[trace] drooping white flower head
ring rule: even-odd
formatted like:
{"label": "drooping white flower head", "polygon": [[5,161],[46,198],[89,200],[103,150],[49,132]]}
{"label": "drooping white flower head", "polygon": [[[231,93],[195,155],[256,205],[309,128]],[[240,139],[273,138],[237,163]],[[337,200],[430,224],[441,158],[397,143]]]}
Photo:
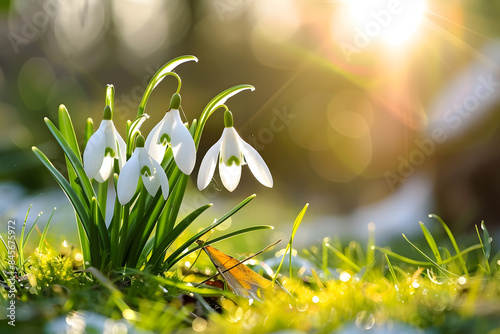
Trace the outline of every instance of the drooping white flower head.
{"label": "drooping white flower head", "polygon": [[84,169],[88,177],[102,183],[108,179],[113,174],[114,159],[118,159],[120,170],[126,162],[126,144],[115,128],[112,119],[111,108],[107,105],[104,110],[103,119],[98,129],[89,139],[84,151],[83,157]]}
{"label": "drooping white flower head", "polygon": [[127,204],[133,197],[137,189],[139,181],[139,176],[141,176],[144,185],[149,194],[155,196],[159,188],[161,188],[164,199],[167,199],[169,191],[169,183],[165,171],[157,161],[151,157],[147,150],[144,147],[144,139],[140,134],[136,140],[136,147],[131,157],[125,164],[120,173],[117,184],[117,193],[119,202],[123,205]]}
{"label": "drooping white flower head", "polygon": [[149,153],[157,162],[161,163],[164,157],[168,144],[172,149],[173,156],[177,165],[182,172],[187,175],[191,174],[195,164],[196,158],[196,150],[193,138],[188,130],[181,120],[179,111],[181,99],[179,94],[173,94],[170,104],[170,108],[166,113],[164,117],[151,131],[146,140],[145,147]]}
{"label": "drooping white flower head", "polygon": [[233,121],[231,112],[226,109],[224,117],[225,128],[220,139],[208,150],[202,161],[199,172],[197,183],[199,190],[202,190],[208,186],[213,176],[218,159],[219,161],[219,172],[221,180],[227,190],[232,191],[236,188],[239,183],[241,175],[241,166],[247,164],[253,174],[259,182],[268,187],[273,187],[273,180],[270,171],[262,158],[254,148],[240,138],[233,126]]}

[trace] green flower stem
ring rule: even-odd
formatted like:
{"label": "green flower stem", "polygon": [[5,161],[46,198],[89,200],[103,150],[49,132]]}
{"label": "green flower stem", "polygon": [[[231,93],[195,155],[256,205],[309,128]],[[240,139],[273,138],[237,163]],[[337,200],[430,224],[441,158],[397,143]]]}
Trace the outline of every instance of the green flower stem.
{"label": "green flower stem", "polygon": [[167,205],[162,214],[158,223],[155,238],[155,245],[159,245],[160,242],[171,232],[174,227],[185,192],[189,176],[184,174],[181,174],[178,182],[173,193],[169,196],[174,199],[169,204],[167,201]]}
{"label": "green flower stem", "polygon": [[238,85],[227,89],[213,98],[206,106],[203,111],[200,117],[197,125],[196,130],[193,136],[196,148],[198,147],[204,127],[208,119],[217,109],[222,107],[226,110],[225,102],[231,97],[235,95],[244,90],[249,89],[253,91],[255,88],[250,85],[245,84],[243,85]]}
{"label": "green flower stem", "polygon": [[[170,195],[166,202],[162,195],[160,191],[155,197],[149,204],[145,213],[143,219],[147,221],[145,231],[149,231],[148,237],[152,230],[157,223],[159,218],[163,211],[168,210],[168,201],[172,195]],[[173,191],[182,173],[176,168],[173,173],[169,177],[169,188]]]}
{"label": "green flower stem", "polygon": [[146,89],[142,99],[139,105],[138,110],[137,116],[141,116],[144,112],[146,105],[151,94],[154,89],[167,75],[171,75],[177,78],[178,82],[177,93],[181,92],[180,91],[181,85],[181,81],[178,75],[173,72],[174,68],[183,63],[189,61],[198,61],[197,57],[191,56],[182,56],[174,59],[170,61],[160,68],[155,74],[150,81]]}
{"label": "green flower stem", "polygon": [[224,125],[226,128],[231,127],[233,127],[234,124],[233,119],[232,113],[230,112],[224,104],[223,106],[226,107],[226,109],[224,113]]}
{"label": "green flower stem", "polygon": [[98,225],[98,218],[99,212],[97,201],[95,197],[92,197],[90,205],[90,239],[91,265],[95,267],[99,268],[101,264],[102,254],[102,247],[103,245],[102,240],[99,236]]}
{"label": "green flower stem", "polygon": [[104,218],[106,215],[106,210],[107,194],[108,186],[108,182],[106,179],[106,181],[102,183],[98,183],[98,192],[97,196],[99,206],[101,213],[101,214]]}
{"label": "green flower stem", "polygon": [[[110,251],[111,255],[111,259],[114,265],[119,265],[118,259],[119,253],[119,240],[120,226],[122,207],[119,202],[118,198],[115,198],[114,213],[112,221],[110,225],[110,230],[109,232],[111,236],[111,247]],[[118,175],[114,173],[115,190],[116,188],[117,181],[118,179]]]}
{"label": "green flower stem", "polygon": [[122,207],[123,212],[122,217],[123,217],[121,226],[120,231],[120,236],[118,252],[117,263],[115,263],[119,266],[123,266],[124,264],[124,258],[125,249],[124,245],[127,238],[129,223],[129,222],[130,203],[128,203]]}
{"label": "green flower stem", "polygon": [[[127,234],[126,242],[123,246],[125,247],[125,251],[127,262],[127,266],[134,266],[132,263],[134,258],[136,258],[137,248],[140,241],[139,236],[144,227],[143,220],[139,218],[144,216],[144,211],[145,207],[146,199],[149,196],[142,181],[142,178],[140,178],[139,195],[138,199],[132,210],[136,212],[139,219],[131,220],[130,229]],[[140,253],[139,251],[137,257],[139,257]]]}
{"label": "green flower stem", "polygon": [[129,120],[127,120],[126,125],[126,129],[127,137],[125,141],[126,143],[126,161],[127,161],[131,158],[134,147],[135,138],[132,137],[134,136],[129,135],[131,128],[132,122]]}
{"label": "green flower stem", "polygon": [[187,227],[189,227],[192,222],[194,222],[197,217],[207,209],[213,205],[209,204],[203,206],[192,212],[179,223],[159,244],[155,247],[153,252],[147,265],[153,268],[157,267],[160,260],[164,257],[166,252],[172,244]]}

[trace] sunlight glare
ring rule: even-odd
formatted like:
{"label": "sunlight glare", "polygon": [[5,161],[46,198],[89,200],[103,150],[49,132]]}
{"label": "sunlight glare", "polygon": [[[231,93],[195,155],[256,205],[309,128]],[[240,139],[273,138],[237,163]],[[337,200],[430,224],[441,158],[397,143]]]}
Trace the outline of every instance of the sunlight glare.
{"label": "sunlight glare", "polygon": [[417,29],[422,19],[425,8],[425,0],[349,0],[348,4],[351,17],[359,32],[363,34],[369,39],[376,39],[380,38],[390,45],[400,45],[409,39]]}

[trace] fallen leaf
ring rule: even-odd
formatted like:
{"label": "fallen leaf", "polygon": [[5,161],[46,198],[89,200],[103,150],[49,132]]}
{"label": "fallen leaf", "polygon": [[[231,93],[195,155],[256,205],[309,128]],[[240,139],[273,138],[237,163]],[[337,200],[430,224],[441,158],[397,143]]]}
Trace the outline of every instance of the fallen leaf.
{"label": "fallen leaf", "polygon": [[[272,286],[272,282],[258,274],[242,263],[247,260],[240,261],[208,245],[203,247],[203,248],[218,271],[221,276],[225,279],[228,285],[235,294],[239,296],[260,300],[262,299],[263,291],[268,289]],[[197,242],[202,245],[202,241]]]}

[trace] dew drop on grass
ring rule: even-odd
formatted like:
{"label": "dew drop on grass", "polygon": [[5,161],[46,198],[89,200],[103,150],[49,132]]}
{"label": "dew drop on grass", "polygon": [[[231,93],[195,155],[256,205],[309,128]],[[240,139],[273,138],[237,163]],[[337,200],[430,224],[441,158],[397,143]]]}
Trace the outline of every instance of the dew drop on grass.
{"label": "dew drop on grass", "polygon": [[204,319],[200,317],[197,317],[197,318],[193,320],[192,326],[193,330],[197,332],[201,332],[205,330],[207,327],[207,321]]}
{"label": "dew drop on grass", "polygon": [[305,312],[308,308],[308,304],[306,303],[298,303],[296,306],[297,310],[301,312]]}
{"label": "dew drop on grass", "polygon": [[357,314],[355,323],[358,328],[366,330],[370,330],[374,326],[375,322],[375,318],[374,318],[373,314],[369,313],[365,311],[362,311]]}
{"label": "dew drop on grass", "polygon": [[348,282],[351,277],[351,275],[347,272],[342,272],[339,277],[339,279],[343,282]]}

